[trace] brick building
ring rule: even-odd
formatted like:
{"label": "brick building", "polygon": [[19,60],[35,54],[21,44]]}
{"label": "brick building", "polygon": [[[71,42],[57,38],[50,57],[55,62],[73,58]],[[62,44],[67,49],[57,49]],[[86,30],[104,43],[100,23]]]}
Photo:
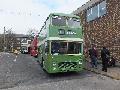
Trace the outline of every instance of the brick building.
{"label": "brick building", "polygon": [[84,34],[85,44],[85,48],[88,48],[88,50],[91,46],[91,44],[95,44],[98,50],[100,51],[103,46],[105,46],[110,50],[111,54],[119,60],[120,60],[120,0],[92,0],[83,5],[73,12],[73,14],[75,14],[81,17],[81,22],[83,26]]}

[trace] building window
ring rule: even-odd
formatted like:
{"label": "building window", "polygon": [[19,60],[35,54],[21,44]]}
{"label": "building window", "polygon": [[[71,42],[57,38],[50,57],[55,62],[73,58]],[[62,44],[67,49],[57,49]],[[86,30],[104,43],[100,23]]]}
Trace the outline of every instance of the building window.
{"label": "building window", "polygon": [[107,0],[103,1],[97,5],[93,7],[91,7],[91,8],[87,10],[87,22],[88,22],[102,16],[105,14],[106,14],[106,1]]}
{"label": "building window", "polygon": [[96,19],[98,16],[98,5],[93,7],[92,8],[92,12],[93,12],[92,16],[92,20]]}
{"label": "building window", "polygon": [[17,40],[20,40],[20,38],[17,38]]}
{"label": "building window", "polygon": [[28,44],[31,44],[31,41],[28,41]]}
{"label": "building window", "polygon": [[92,8],[91,8],[87,10],[87,22],[88,22],[92,20]]}
{"label": "building window", "polygon": [[105,13],[106,15],[106,0],[102,2],[99,4],[99,17],[104,15]]}
{"label": "building window", "polygon": [[17,42],[17,44],[20,44],[20,42]]}

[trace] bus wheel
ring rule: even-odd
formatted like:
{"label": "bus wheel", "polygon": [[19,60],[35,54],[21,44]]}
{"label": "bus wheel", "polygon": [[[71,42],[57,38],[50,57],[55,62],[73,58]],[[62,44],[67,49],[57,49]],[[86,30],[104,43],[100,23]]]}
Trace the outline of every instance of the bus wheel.
{"label": "bus wheel", "polygon": [[43,69],[44,60],[42,57],[41,66]]}
{"label": "bus wheel", "polygon": [[46,72],[45,68],[44,59],[42,57],[42,60],[41,65],[43,66],[41,66],[44,72],[45,71]]}

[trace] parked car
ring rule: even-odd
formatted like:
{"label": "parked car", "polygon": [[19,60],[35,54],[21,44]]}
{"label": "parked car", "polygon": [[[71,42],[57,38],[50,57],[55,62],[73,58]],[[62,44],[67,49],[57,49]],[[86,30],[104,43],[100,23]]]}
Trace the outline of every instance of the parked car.
{"label": "parked car", "polygon": [[23,54],[27,54],[29,52],[26,50],[22,50],[21,53]]}

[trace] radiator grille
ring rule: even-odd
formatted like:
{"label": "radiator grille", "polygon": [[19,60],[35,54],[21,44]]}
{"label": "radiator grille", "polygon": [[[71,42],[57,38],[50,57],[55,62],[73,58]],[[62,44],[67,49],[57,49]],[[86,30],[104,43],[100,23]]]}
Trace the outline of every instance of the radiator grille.
{"label": "radiator grille", "polygon": [[72,69],[73,70],[77,68],[77,63],[75,62],[61,62],[58,64],[58,68],[63,71],[66,70],[71,70]]}

